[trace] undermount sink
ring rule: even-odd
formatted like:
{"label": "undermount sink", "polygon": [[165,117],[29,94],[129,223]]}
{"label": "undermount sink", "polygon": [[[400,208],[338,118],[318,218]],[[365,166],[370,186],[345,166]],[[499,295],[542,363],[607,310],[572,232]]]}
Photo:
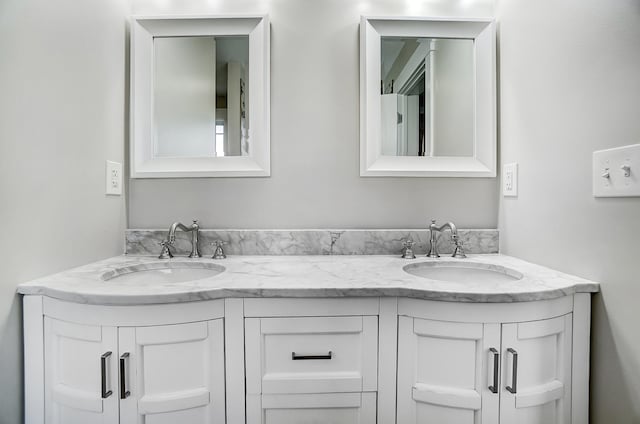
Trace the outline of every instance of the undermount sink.
{"label": "undermount sink", "polygon": [[423,262],[404,266],[403,270],[408,273],[416,276],[435,280],[462,283],[474,283],[478,284],[487,283],[499,283],[519,280],[524,276],[517,271],[497,265],[492,265],[470,262]]}
{"label": "undermount sink", "polygon": [[216,264],[201,262],[188,262],[158,262],[134,265],[115,269],[103,274],[102,280],[111,284],[142,284],[146,285],[155,284],[180,283],[203,279],[212,277],[222,273],[225,269],[224,267]]}

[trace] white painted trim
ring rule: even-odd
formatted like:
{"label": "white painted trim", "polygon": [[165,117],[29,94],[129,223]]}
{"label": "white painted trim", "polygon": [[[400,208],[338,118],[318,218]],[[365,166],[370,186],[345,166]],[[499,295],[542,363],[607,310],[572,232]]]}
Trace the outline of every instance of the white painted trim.
{"label": "white painted trim", "polygon": [[361,424],[376,423],[376,411],[378,394],[375,392],[363,392],[361,398],[361,405],[360,422]]}
{"label": "white painted trim", "polygon": [[[493,367],[494,365],[493,356],[490,352],[491,347],[495,349],[499,352],[501,351],[501,324],[495,323],[483,324],[483,332],[482,341],[477,345],[481,350],[480,356],[482,362],[480,366],[481,375],[479,380],[484,382],[480,384],[482,401],[482,408],[479,415],[482,423],[494,423],[499,422],[500,410],[500,397],[499,393],[493,393],[488,387],[494,384],[493,377]],[[499,387],[502,380],[500,363],[498,365],[498,378],[497,383]]]}
{"label": "white painted trim", "polygon": [[[497,164],[496,83],[496,34],[494,21],[489,19],[376,17],[362,16],[360,31],[360,176],[435,177],[496,177]],[[381,106],[380,83],[380,45],[382,36],[392,36],[438,38],[472,38],[474,42],[476,80],[475,89],[475,122],[474,157],[427,157],[383,156],[381,148],[381,133],[380,122]]]}
{"label": "white painted trim", "polygon": [[[246,390],[247,396],[255,394],[258,395],[262,393],[262,358],[264,357],[261,327],[261,318],[245,318],[245,360]],[[250,408],[247,403],[247,412]]]}
{"label": "white painted trim", "polygon": [[474,389],[449,388],[441,386],[437,386],[421,383],[415,383],[412,392],[412,399],[417,402],[422,403],[427,403],[454,408],[467,409],[477,411],[481,409],[481,395]]}
{"label": "white painted trim", "polygon": [[317,393],[313,394],[268,394],[262,395],[262,409],[305,409],[312,408],[316,409],[327,408],[358,408],[362,406],[362,397],[363,393]]}
{"label": "white painted trim", "polygon": [[[268,15],[254,16],[133,16],[131,26],[131,54],[130,159],[132,178],[236,177],[257,177],[270,176],[270,28]],[[249,106],[250,127],[249,131],[250,155],[233,157],[153,158],[153,112],[153,37],[158,36],[200,36],[204,35],[249,35],[249,85],[252,91]]]}
{"label": "white painted trim", "polygon": [[244,311],[243,299],[233,298],[225,299],[225,326],[224,330],[225,342],[225,364],[226,386],[226,413],[227,415],[226,424],[245,424],[245,356]]}
{"label": "white painted trim", "polygon": [[262,394],[247,394],[246,399],[246,424],[261,424],[264,413],[262,409]]}
{"label": "white painted trim", "polygon": [[[138,367],[139,361],[137,359],[139,352],[136,345],[136,327],[123,327],[118,329],[118,358],[124,353],[129,352],[130,356],[128,363],[127,385],[131,395],[125,399],[120,399],[119,406],[120,424],[138,424],[138,394],[141,389],[141,385],[139,376],[142,371],[139,372]],[[117,380],[120,384],[120,379]]]}
{"label": "white painted trim", "polygon": [[44,424],[44,407],[45,403],[44,399],[45,393],[44,362],[44,320],[43,313],[42,296],[27,295],[23,297],[24,354],[24,380],[25,408],[25,424]]}
{"label": "white painted trim", "polygon": [[371,315],[378,315],[379,311],[379,298],[375,297],[369,298],[244,298],[244,309],[245,317],[283,317],[306,316],[348,316]]}
{"label": "white painted trim", "polygon": [[526,302],[498,303],[463,303],[435,301],[406,298],[398,298],[398,314],[424,319],[444,321],[476,323],[494,323],[519,322],[541,320],[561,316],[571,312],[573,307],[573,296],[565,296],[560,298],[549,300]]}
{"label": "white painted trim", "polygon": [[396,424],[396,379],[397,357],[398,324],[397,305],[397,298],[391,297],[389,298],[380,298],[380,312],[378,325],[379,329],[378,358],[379,358],[378,369],[378,397],[377,424]]}
{"label": "white painted trim", "polygon": [[589,422],[589,386],[590,364],[590,342],[591,320],[591,295],[588,293],[576,293],[574,297],[573,320],[572,355],[571,386],[571,424],[583,424]]}
{"label": "white painted trim", "polygon": [[378,390],[378,382],[377,378],[379,365],[378,360],[378,339],[379,335],[378,322],[378,317],[374,316],[362,316],[362,340],[361,363],[362,364],[361,379],[362,391],[367,392],[372,392]]}
{"label": "white painted trim", "polygon": [[219,299],[204,301],[167,304],[135,305],[99,305],[81,304],[64,301],[48,297],[44,297],[42,302],[44,315],[61,320],[89,325],[110,326],[122,327],[127,326],[149,326],[178,324],[192,322],[206,321],[224,317],[225,312],[223,299]]}

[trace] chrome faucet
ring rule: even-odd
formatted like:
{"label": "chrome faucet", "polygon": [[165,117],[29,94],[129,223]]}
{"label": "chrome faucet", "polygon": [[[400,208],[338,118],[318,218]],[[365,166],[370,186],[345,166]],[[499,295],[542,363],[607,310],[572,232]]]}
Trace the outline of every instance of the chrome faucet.
{"label": "chrome faucet", "polygon": [[199,250],[198,244],[199,232],[199,225],[197,224],[197,220],[193,220],[193,224],[189,227],[179,222],[175,222],[170,226],[167,238],[167,240],[160,243],[162,246],[162,250],[159,259],[165,259],[173,257],[170,249],[173,245],[175,241],[175,234],[178,229],[192,233],[192,249],[189,258],[196,258],[202,256]]}
{"label": "chrome faucet", "polygon": [[436,221],[432,220],[429,227],[430,233],[430,249],[426,256],[433,258],[437,258],[440,257],[437,250],[437,234],[447,229],[451,230],[451,239],[455,247],[452,257],[456,257],[465,258],[466,256],[464,253],[462,246],[462,242],[459,238],[456,226],[453,222],[448,222],[439,227],[436,225]]}

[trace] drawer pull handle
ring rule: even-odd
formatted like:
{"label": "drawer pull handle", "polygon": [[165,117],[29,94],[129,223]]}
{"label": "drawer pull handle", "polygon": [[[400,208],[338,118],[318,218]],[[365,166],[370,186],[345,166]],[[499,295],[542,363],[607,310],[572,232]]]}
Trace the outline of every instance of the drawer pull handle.
{"label": "drawer pull handle", "polygon": [[507,348],[507,352],[512,354],[513,358],[512,363],[512,382],[511,386],[506,386],[507,391],[513,394],[517,394],[517,380],[518,358],[518,352],[511,348]]}
{"label": "drawer pull handle", "polygon": [[111,350],[101,355],[101,399],[105,399],[112,395],[112,391],[107,389],[107,369],[106,371],[107,366],[106,362],[108,357],[109,358],[112,354]]}
{"label": "drawer pull handle", "polygon": [[498,393],[499,361],[500,354],[498,352],[495,348],[490,348],[489,350],[493,355],[493,385],[488,386],[488,389],[494,394]]}
{"label": "drawer pull handle", "polygon": [[126,389],[126,380],[127,376],[126,367],[126,362],[130,356],[129,352],[121,354],[120,361],[120,399],[127,399],[130,395],[130,391]]}
{"label": "drawer pull handle", "polygon": [[331,360],[332,358],[332,352],[330,351],[325,355],[298,355],[294,352],[292,352],[292,360]]}

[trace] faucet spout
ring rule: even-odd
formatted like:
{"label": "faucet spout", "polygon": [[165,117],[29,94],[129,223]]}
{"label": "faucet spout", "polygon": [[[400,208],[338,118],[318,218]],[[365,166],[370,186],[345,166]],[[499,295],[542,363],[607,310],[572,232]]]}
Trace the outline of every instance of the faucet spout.
{"label": "faucet spout", "polygon": [[435,220],[432,220],[429,227],[430,233],[430,249],[426,256],[433,258],[439,258],[440,256],[437,250],[437,233],[440,233],[445,230],[449,228],[453,240],[457,240],[458,236],[457,229],[456,225],[452,222],[447,222],[440,226],[437,226]]}
{"label": "faucet spout", "polygon": [[192,244],[192,249],[189,255],[190,258],[194,258],[202,256],[199,250],[198,241],[199,243],[199,226],[196,219],[194,220],[191,226],[188,227],[183,224],[179,222],[174,222],[170,227],[168,232],[167,241],[169,245],[173,244],[175,242],[176,232],[179,229],[185,232],[191,232],[192,238],[191,240]]}

